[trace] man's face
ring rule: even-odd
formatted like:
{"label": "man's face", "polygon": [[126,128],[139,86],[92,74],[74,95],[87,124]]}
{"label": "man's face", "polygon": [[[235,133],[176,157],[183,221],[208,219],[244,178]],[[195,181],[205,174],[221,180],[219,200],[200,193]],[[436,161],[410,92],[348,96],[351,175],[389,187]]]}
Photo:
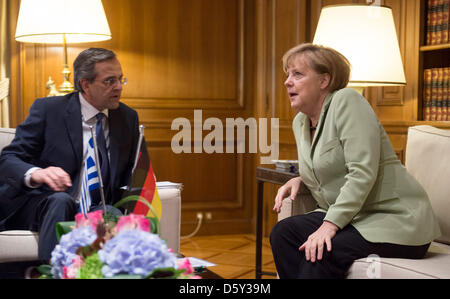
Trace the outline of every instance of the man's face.
{"label": "man's face", "polygon": [[92,83],[85,79],[81,79],[81,84],[84,92],[84,96],[88,102],[100,111],[107,109],[118,109],[122,90],[122,85],[121,81],[123,76],[121,66],[119,62],[116,58],[113,58],[102,62],[96,63],[95,68],[97,76]]}

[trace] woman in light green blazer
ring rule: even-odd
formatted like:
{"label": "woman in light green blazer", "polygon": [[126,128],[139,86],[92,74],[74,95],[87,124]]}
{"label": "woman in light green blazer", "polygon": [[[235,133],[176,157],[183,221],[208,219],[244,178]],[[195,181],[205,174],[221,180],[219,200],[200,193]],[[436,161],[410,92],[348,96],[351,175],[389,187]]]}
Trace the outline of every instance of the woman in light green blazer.
{"label": "woman in light green blazer", "polygon": [[300,176],[291,180],[280,188],[275,199],[274,210],[279,213],[283,199],[287,197],[295,198],[301,182],[307,186],[317,202],[317,209],[311,213],[288,218],[276,224],[271,232],[271,243],[275,262],[280,278],[343,278],[354,260],[373,254],[384,257],[423,258],[431,241],[441,234],[426,193],[420,185],[407,171],[398,159],[384,129],[366,99],[352,89],[346,88],[350,75],[350,64],[345,57],[333,49],[310,44],[302,44],[288,51],[283,58],[283,64],[287,77],[285,84],[289,95],[291,106],[298,113],[293,121],[293,129],[297,144]]}

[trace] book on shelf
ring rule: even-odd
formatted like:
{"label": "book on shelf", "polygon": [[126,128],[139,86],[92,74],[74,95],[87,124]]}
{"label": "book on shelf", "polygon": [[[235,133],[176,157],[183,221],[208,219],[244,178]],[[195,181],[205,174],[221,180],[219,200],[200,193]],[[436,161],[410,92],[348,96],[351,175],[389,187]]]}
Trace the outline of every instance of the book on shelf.
{"label": "book on shelf", "polygon": [[450,67],[446,67],[444,68],[438,68],[426,69],[424,70],[423,95],[423,120],[428,121],[450,121]]}
{"label": "book on shelf", "polygon": [[445,44],[449,43],[450,17],[450,0],[427,0],[426,21],[426,45],[434,45]]}
{"label": "book on shelf", "polygon": [[424,92],[423,99],[423,120],[430,120],[431,118],[431,100],[432,80],[432,70],[430,69],[425,69],[424,72],[424,83],[423,88]]}

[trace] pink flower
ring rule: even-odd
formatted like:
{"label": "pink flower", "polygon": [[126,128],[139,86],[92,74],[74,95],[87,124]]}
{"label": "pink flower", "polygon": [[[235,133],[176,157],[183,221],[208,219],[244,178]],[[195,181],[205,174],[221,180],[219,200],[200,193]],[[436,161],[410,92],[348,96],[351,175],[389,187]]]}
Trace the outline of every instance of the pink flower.
{"label": "pink flower", "polygon": [[84,262],[81,257],[77,255],[73,260],[71,265],[69,266],[64,266],[63,269],[63,274],[62,279],[75,279],[79,273],[80,269],[84,264]]}
{"label": "pink flower", "polygon": [[95,232],[98,224],[103,222],[102,211],[98,210],[87,214],[86,217],[81,213],[76,214],[75,218],[76,224],[76,228],[78,228],[86,226],[91,226]]}
{"label": "pink flower", "polygon": [[179,269],[185,269],[185,272],[182,274],[188,275],[193,273],[194,271],[194,270],[188,258],[184,258],[186,259],[179,260],[178,263]]}
{"label": "pink flower", "polygon": [[132,230],[136,229],[141,230],[145,232],[150,232],[150,221],[146,217],[142,215],[130,214],[131,215],[119,217],[120,218],[116,226],[116,230],[118,234],[121,230]]}

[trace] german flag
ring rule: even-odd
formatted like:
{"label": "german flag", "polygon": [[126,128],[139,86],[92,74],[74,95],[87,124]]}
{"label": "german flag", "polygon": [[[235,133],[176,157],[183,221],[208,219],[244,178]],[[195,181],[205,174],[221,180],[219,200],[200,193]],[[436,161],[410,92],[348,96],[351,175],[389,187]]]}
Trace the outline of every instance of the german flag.
{"label": "german flag", "polygon": [[[122,198],[139,195],[139,201],[133,201],[127,204],[126,206],[128,210],[135,214],[140,214],[149,217],[157,217],[160,221],[162,211],[161,204],[156,185],[156,179],[153,170],[143,134],[143,128],[141,128],[141,135],[138,144],[139,151],[138,152],[136,158],[135,166],[128,189],[123,193]],[[140,201],[145,201],[151,205],[153,212],[148,206],[148,205]]]}

